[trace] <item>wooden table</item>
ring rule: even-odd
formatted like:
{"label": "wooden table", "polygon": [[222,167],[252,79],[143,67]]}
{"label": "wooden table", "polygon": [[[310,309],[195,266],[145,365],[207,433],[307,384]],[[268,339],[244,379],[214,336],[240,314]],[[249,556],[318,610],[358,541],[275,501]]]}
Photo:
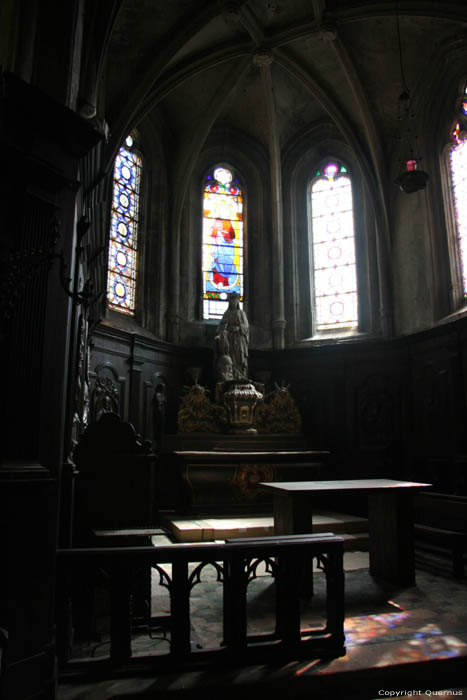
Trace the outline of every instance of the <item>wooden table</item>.
{"label": "wooden table", "polygon": [[368,505],[370,575],[402,585],[413,585],[415,581],[412,502],[413,494],[432,484],[383,479],[346,480],[261,483],[261,487],[274,492],[274,522],[276,535],[303,533],[311,533],[313,529],[313,511],[320,507],[320,500],[323,494],[368,495]]}

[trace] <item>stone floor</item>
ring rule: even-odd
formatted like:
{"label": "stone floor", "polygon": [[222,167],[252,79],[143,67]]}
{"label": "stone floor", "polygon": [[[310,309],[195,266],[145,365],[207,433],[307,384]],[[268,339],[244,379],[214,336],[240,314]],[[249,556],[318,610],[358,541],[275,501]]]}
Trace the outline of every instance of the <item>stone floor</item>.
{"label": "stone floor", "polygon": [[[169,529],[175,541],[180,542],[194,542],[209,541],[241,537],[256,537],[272,535],[274,531],[274,520],[272,515],[253,516],[211,517],[207,516],[195,518],[190,517],[178,518],[169,522]],[[354,535],[356,533],[367,533],[368,525],[367,519],[353,515],[327,512],[315,512],[313,516],[313,529],[314,533],[323,532],[331,532],[338,534]]]}
{"label": "stone floor", "polygon": [[[77,680],[72,674],[63,675],[59,690],[59,700],[143,700],[167,698],[201,698],[242,699],[263,697],[278,698],[361,698],[367,700],[385,697],[467,697],[467,581],[452,579],[447,570],[442,576],[418,568],[416,586],[402,589],[374,580],[368,573],[368,555],[364,552],[346,552],[344,558],[346,574],[346,656],[329,661],[314,659],[276,665],[258,665],[239,668],[210,666],[193,667],[182,672],[148,664],[137,676],[126,670],[112,680],[98,678]],[[202,581],[193,590],[191,599],[192,645],[200,649],[213,648],[221,642],[222,586],[216,580],[215,572],[205,570]],[[249,588],[249,632],[267,631],[272,623],[274,604],[274,583],[264,570]],[[134,653],[159,655],[167,652],[168,640],[163,630],[154,629],[150,635],[139,635],[134,640]],[[318,572],[315,576],[315,594],[311,601],[303,601],[302,620],[306,627],[320,616],[324,599],[324,575]],[[154,588],[153,614],[168,612],[168,599]],[[105,640],[94,652],[94,656],[107,654]],[[91,649],[80,649],[83,655],[91,653]]]}

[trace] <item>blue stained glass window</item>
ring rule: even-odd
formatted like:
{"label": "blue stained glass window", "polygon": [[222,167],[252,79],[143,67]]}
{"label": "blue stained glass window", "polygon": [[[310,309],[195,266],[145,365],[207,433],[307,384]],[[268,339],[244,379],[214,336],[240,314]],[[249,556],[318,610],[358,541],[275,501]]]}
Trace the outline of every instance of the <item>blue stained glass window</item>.
{"label": "blue stained glass window", "polygon": [[312,239],[312,268],[314,303],[315,330],[319,332],[328,330],[355,329],[358,325],[358,298],[351,180],[345,167],[338,162],[330,160],[324,167],[317,171],[311,189]]}
{"label": "blue stained glass window", "polygon": [[207,320],[221,318],[228,305],[228,295],[233,292],[240,294],[242,306],[243,294],[243,259],[244,245],[243,214],[243,192],[230,169],[223,167],[217,167],[206,177],[203,194],[202,266],[203,292],[203,318]]}
{"label": "blue stained glass window", "polygon": [[449,159],[451,183],[451,189],[454,213],[454,219],[460,262],[462,281],[462,285],[464,297],[467,297],[467,141],[466,134],[461,129],[458,122],[452,133],[453,143],[449,153]]}
{"label": "blue stained glass window", "polygon": [[134,140],[129,136],[119,151],[114,165],[113,194],[109,248],[107,294],[109,308],[132,316],[135,312],[135,301],[137,266],[138,232],[140,201],[140,188],[142,161],[139,155],[131,150]]}

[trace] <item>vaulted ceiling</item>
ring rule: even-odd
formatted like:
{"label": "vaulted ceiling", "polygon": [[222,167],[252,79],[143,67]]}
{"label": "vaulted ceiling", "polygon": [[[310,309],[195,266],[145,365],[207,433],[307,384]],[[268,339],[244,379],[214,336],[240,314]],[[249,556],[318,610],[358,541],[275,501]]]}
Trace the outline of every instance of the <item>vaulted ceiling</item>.
{"label": "vaulted ceiling", "polygon": [[215,126],[224,125],[237,129],[269,148],[272,140],[281,151],[302,135],[313,124],[321,120],[332,121],[349,144],[379,166],[391,152],[400,126],[399,96],[407,86],[413,99],[419,97],[449,55],[449,47],[465,40],[467,21],[466,2],[397,2],[353,0],[170,0],[124,0],[112,29],[105,76],[106,116],[111,132],[109,159],[128,131],[149,115],[156,114],[175,145],[195,140],[200,146]]}

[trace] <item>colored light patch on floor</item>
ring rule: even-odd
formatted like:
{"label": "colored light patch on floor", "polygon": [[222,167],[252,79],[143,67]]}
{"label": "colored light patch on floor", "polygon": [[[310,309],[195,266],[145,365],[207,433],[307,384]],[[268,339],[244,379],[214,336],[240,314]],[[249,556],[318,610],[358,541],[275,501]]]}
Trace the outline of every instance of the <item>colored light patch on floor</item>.
{"label": "colored light patch on floor", "polygon": [[347,619],[344,626],[346,638],[346,646],[351,646],[357,644],[363,644],[387,634],[389,630],[400,629],[401,625],[406,623],[411,615],[407,612],[394,613],[379,615],[371,615],[360,617]]}

